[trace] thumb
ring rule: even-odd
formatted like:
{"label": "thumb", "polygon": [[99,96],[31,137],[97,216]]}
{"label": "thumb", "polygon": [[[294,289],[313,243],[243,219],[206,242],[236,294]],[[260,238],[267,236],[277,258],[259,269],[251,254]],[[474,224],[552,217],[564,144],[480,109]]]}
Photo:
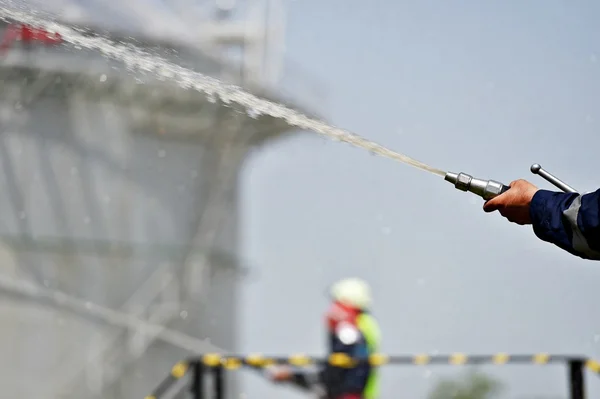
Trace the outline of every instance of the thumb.
{"label": "thumb", "polygon": [[483,210],[487,213],[493,212],[499,209],[500,205],[500,201],[497,199],[502,196],[499,196],[485,202],[483,206]]}

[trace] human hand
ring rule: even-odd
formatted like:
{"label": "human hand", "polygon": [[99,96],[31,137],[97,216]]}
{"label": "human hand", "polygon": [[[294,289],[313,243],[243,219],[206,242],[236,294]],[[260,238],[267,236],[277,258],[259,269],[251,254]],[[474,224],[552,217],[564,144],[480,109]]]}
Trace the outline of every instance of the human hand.
{"label": "human hand", "polygon": [[531,220],[529,210],[530,204],[533,197],[538,190],[537,187],[525,180],[520,179],[510,183],[510,189],[498,196],[486,202],[483,207],[485,212],[492,212],[498,210],[500,214],[512,222],[521,225],[531,224]]}
{"label": "human hand", "polygon": [[286,366],[275,365],[267,368],[266,371],[267,378],[274,382],[280,382],[289,381],[292,377],[292,372],[290,368]]}

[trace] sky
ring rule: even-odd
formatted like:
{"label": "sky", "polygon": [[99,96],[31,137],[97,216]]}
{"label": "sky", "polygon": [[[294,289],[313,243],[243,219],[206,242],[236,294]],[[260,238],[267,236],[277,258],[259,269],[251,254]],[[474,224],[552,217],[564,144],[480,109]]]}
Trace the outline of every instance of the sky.
{"label": "sky", "polygon": [[[437,176],[310,134],[298,134],[264,147],[247,161],[242,180],[243,251],[261,277],[244,285],[241,351],[275,353],[324,353],[325,343],[322,315],[327,299],[323,294],[328,284],[342,277],[359,276],[369,281],[374,291],[374,310],[383,330],[383,350],[388,353],[570,353],[600,358],[600,321],[596,315],[595,293],[600,281],[600,264],[579,259],[537,239],[530,228],[512,225],[496,214],[484,214],[480,198],[457,190]],[[584,193],[598,188],[600,133],[600,3],[592,1],[417,1],[296,0],[287,3],[287,56],[320,79],[327,97],[314,100],[327,120],[438,168],[506,182],[525,177],[542,188],[551,189],[550,184],[529,172],[529,165],[536,162]],[[565,371],[561,367],[503,366],[485,369],[509,385],[504,398],[525,398],[529,395],[567,396]],[[383,372],[384,397],[422,398],[440,377],[460,370],[438,366],[429,368],[386,368]],[[284,388],[273,388],[257,376],[244,376],[246,397],[301,397]],[[588,374],[591,398],[600,394],[600,379]]]}

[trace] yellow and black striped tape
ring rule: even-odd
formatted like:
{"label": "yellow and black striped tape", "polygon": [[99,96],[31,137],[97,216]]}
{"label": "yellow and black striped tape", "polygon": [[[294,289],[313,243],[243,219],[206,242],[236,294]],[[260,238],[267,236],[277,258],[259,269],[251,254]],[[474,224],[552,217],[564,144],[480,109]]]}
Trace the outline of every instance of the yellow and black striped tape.
{"label": "yellow and black striped tape", "polygon": [[[393,356],[382,354],[374,354],[365,359],[354,358],[342,353],[335,353],[326,358],[318,358],[305,355],[294,355],[286,357],[272,357],[259,355],[235,356],[214,353],[205,355],[196,360],[209,367],[222,367],[226,369],[237,369],[245,365],[261,368],[276,364],[287,364],[299,367],[305,367],[316,364],[328,363],[334,366],[346,368],[351,368],[365,361],[374,366],[381,366],[389,364],[406,365],[448,364],[453,365],[478,364],[536,364],[541,365],[553,363],[563,363],[575,359],[575,357],[560,355],[552,355],[545,353],[540,353],[528,355],[510,355],[506,353],[500,353],[489,355],[469,355],[458,353],[447,355],[430,355],[424,354],[401,356]],[[600,363],[592,360],[584,360],[587,368],[596,373],[600,373]]]}

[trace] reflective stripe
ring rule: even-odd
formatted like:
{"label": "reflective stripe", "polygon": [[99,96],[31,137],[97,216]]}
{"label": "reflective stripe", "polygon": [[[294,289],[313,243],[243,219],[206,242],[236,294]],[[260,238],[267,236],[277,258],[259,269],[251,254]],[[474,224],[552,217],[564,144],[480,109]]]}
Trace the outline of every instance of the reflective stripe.
{"label": "reflective stripe", "polygon": [[600,260],[600,252],[592,250],[589,246],[587,241],[580,229],[578,223],[578,216],[581,205],[581,196],[577,196],[571,204],[568,209],[563,212],[571,227],[572,233],[572,247],[577,252],[585,255],[591,259]]}

